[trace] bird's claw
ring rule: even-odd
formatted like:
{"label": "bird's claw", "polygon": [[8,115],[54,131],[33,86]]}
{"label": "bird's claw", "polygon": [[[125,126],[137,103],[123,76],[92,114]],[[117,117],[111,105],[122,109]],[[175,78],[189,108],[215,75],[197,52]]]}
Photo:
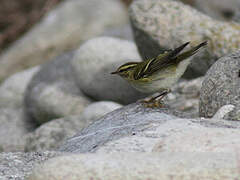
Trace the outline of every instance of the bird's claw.
{"label": "bird's claw", "polygon": [[145,108],[163,108],[164,106],[163,102],[159,100],[153,100],[149,99],[151,100],[142,100],[141,102]]}

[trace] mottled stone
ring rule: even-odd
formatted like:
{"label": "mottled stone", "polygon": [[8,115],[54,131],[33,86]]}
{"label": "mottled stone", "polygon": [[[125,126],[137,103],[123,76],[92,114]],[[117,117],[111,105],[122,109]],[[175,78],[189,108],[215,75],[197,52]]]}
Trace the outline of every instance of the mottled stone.
{"label": "mottled stone", "polygon": [[161,0],[140,0],[132,2],[129,12],[135,38],[140,53],[142,57],[154,57],[164,50],[168,49],[172,49],[186,42],[191,41],[191,47],[203,41],[208,41],[208,47],[204,50],[195,55],[184,76],[185,77],[191,78],[203,75],[208,69],[218,58],[240,48],[240,37],[240,25],[226,22],[217,21],[182,3],[177,1]]}
{"label": "mottled stone", "polygon": [[240,120],[240,51],[237,51],[220,59],[211,67],[207,73],[203,82],[201,91],[200,100],[200,105],[199,110],[200,116],[207,117],[212,117],[218,110],[220,108],[225,105],[229,105],[230,104],[235,106],[235,109],[225,117],[225,119]]}
{"label": "mottled stone", "polygon": [[234,20],[239,22],[239,19],[235,18],[238,17],[240,8],[240,1],[238,0],[220,0],[222,1],[216,0],[194,0],[194,7],[207,14],[214,18],[221,20]]}
{"label": "mottled stone", "polygon": [[165,102],[173,109],[184,112],[186,115],[185,117],[191,118],[195,118],[199,117],[199,101],[200,91],[203,79],[204,79],[204,77],[200,77],[192,80],[182,80],[176,84],[172,87],[172,92],[167,95],[166,98]]}
{"label": "mottled stone", "polygon": [[34,152],[28,153],[19,152],[15,153],[0,153],[0,179],[3,180],[13,180],[11,179],[18,180],[25,180],[26,178],[31,172],[35,165],[53,157],[55,157],[61,154],[62,153],[56,152]]}

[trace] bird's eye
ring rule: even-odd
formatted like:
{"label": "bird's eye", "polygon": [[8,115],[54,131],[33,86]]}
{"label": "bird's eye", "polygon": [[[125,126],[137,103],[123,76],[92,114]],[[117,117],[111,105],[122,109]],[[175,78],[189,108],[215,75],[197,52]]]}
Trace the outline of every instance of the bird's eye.
{"label": "bird's eye", "polygon": [[120,70],[118,71],[120,72],[124,72],[126,70],[124,69]]}
{"label": "bird's eye", "polygon": [[227,9],[226,9],[222,11],[223,16],[228,19],[229,19],[233,18],[234,14],[233,10]]}

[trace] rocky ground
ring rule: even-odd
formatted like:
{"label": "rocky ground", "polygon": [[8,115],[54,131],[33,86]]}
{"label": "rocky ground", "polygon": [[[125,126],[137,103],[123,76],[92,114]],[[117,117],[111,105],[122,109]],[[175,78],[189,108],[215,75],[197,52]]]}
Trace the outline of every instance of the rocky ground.
{"label": "rocky ground", "polygon": [[[134,1],[128,8],[119,0],[69,0],[63,2],[43,18],[38,24],[0,55],[0,179],[35,180],[74,179],[105,179],[134,180],[159,179],[163,180],[178,179],[198,179],[235,180],[240,178],[240,50],[240,25],[235,21],[240,1],[236,0],[207,3],[207,1],[147,0]],[[164,108],[147,108],[137,101],[149,95],[138,92],[121,78],[110,74],[120,65],[129,61],[140,61],[148,57],[153,57],[163,50],[171,49],[191,40],[190,47],[207,40],[209,46],[193,57],[191,63],[182,79],[172,87],[172,92],[164,97]],[[208,7],[212,7],[210,13]]]}

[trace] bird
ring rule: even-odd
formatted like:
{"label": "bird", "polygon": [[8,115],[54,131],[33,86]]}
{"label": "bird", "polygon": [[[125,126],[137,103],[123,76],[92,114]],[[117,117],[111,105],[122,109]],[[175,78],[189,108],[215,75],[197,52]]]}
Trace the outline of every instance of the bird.
{"label": "bird", "polygon": [[154,58],[148,59],[141,62],[129,62],[124,64],[117,68],[118,69],[110,74],[117,74],[128,82],[136,89],[141,92],[146,93],[154,93],[158,92],[160,93],[157,97],[153,97],[149,100],[144,100],[144,103],[155,103],[158,98],[158,102],[170,92],[171,92],[171,88],[180,78],[184,73],[190,63],[191,59],[190,57],[197,53],[201,48],[206,47],[208,41],[205,41],[192,48],[184,52],[181,51],[191,42],[187,42],[172,50],[165,51]]}

